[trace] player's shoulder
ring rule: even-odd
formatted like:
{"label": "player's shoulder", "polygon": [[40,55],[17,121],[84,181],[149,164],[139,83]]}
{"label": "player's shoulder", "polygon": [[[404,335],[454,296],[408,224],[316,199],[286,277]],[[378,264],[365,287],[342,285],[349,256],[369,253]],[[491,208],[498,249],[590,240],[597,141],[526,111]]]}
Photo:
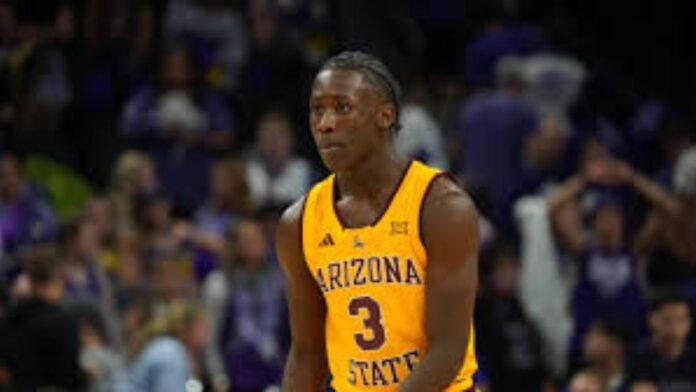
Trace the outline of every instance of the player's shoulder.
{"label": "player's shoulder", "polygon": [[456,178],[448,173],[440,172],[431,181],[424,197],[423,203],[424,213],[430,210],[440,211],[440,210],[453,212],[476,213],[476,208],[472,199],[459,183]]}
{"label": "player's shoulder", "polygon": [[308,201],[312,193],[327,187],[330,183],[332,175],[327,175],[327,176],[313,184],[307,192],[307,193],[288,206],[283,212],[279,220],[279,225],[284,226],[290,226],[294,227],[300,224]]}
{"label": "player's shoulder", "polygon": [[478,224],[478,211],[473,201],[466,191],[461,187],[455,178],[448,174],[442,173],[433,178],[424,197],[421,213],[421,218],[422,236],[428,237],[427,232],[434,231],[440,234],[445,233],[449,230],[453,231],[466,230]]}
{"label": "player's shoulder", "polygon": [[304,255],[302,241],[302,218],[306,196],[301,198],[286,208],[279,219],[276,231],[276,250],[280,264],[287,271],[300,271],[305,267],[304,262]]}

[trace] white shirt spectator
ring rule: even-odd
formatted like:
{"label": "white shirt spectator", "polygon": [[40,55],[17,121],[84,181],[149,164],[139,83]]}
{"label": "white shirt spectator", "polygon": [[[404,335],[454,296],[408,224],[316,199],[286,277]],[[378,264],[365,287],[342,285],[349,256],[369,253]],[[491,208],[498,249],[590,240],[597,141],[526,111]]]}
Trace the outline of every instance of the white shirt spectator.
{"label": "white shirt spectator", "polygon": [[311,165],[304,158],[294,157],[289,160],[278,173],[273,173],[269,171],[263,161],[257,158],[249,161],[247,166],[249,183],[252,199],[257,206],[267,204],[288,205],[302,196],[309,188],[311,180]]}
{"label": "white shirt spectator", "polygon": [[419,105],[407,104],[401,109],[401,121],[402,127],[397,136],[395,145],[398,152],[405,155],[423,160],[428,165],[444,170],[448,170],[449,166],[446,152],[444,146],[441,129],[433,116],[429,113],[427,109]]}
{"label": "white shirt spectator", "polygon": [[582,63],[572,58],[560,55],[550,54],[530,56],[524,60],[524,78],[528,97],[540,113],[542,118],[547,117],[553,117],[567,123],[568,112],[579,97],[588,72]]}

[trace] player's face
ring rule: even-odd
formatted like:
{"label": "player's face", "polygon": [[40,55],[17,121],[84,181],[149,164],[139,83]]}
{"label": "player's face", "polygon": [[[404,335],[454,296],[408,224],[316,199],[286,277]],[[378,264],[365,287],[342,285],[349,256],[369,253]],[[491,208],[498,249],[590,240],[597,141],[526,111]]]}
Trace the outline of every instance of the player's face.
{"label": "player's face", "polygon": [[369,158],[371,154],[381,151],[388,139],[388,124],[385,128],[383,112],[385,108],[384,100],[373,86],[363,80],[363,75],[358,72],[349,70],[323,70],[315,79],[310,99],[310,127],[320,155],[325,165],[332,171],[338,171],[350,168]]}

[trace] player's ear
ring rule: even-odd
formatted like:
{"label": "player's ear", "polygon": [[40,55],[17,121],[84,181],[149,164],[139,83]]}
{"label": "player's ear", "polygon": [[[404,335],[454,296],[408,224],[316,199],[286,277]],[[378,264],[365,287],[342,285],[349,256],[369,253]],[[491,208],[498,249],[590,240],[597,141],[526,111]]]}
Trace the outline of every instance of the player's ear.
{"label": "player's ear", "polygon": [[397,121],[396,116],[396,109],[393,104],[389,103],[390,104],[383,104],[381,109],[378,111],[377,116],[378,125],[382,128],[387,129],[391,129],[396,122]]}

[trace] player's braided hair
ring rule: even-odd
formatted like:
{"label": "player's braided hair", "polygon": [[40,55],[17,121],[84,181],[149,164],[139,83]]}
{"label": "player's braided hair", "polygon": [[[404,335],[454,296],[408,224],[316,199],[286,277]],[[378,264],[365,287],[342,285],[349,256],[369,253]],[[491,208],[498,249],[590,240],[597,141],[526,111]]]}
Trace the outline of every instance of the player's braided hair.
{"label": "player's braided hair", "polygon": [[401,127],[399,120],[402,96],[400,84],[385,64],[375,56],[364,52],[356,51],[344,51],[326,61],[322,66],[320,71],[330,69],[351,70],[360,72],[368,82],[378,89],[394,104],[396,111],[396,118],[391,127],[392,131],[397,132]]}

